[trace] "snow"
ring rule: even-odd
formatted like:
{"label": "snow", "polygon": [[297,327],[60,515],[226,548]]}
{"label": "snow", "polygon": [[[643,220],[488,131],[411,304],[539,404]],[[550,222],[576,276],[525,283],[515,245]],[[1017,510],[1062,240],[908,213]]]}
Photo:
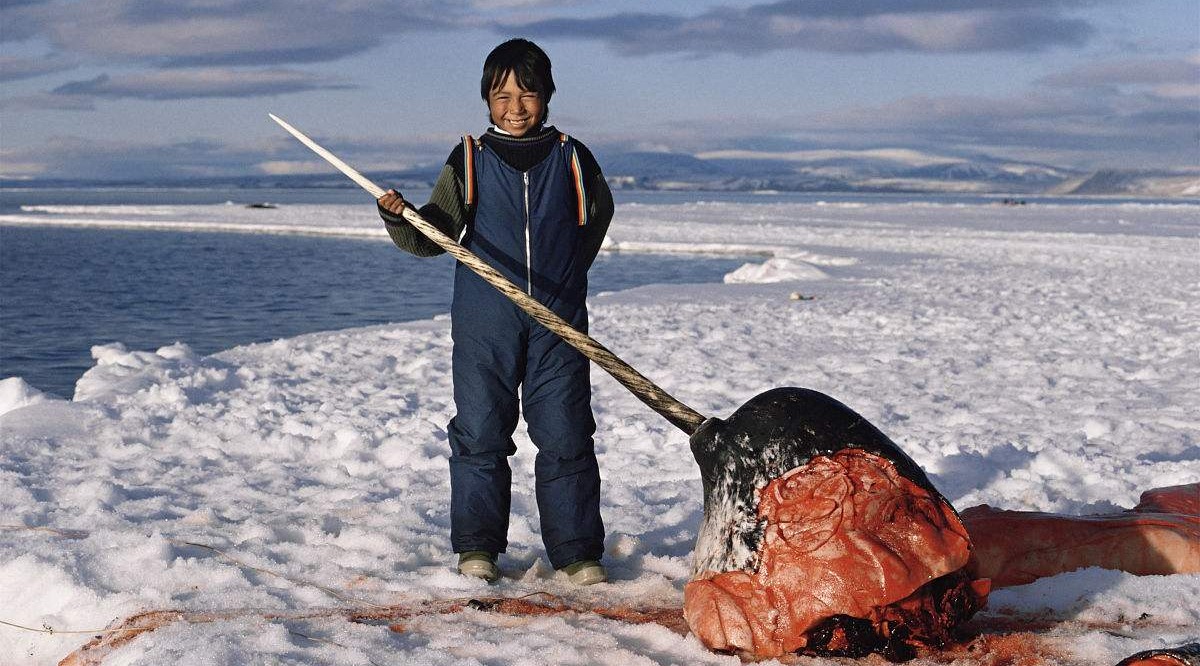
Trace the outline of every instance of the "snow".
{"label": "snow", "polygon": [[9,377],[0,380],[0,415],[21,407],[42,402],[52,398],[29,384],[19,377]]}
{"label": "snow", "polygon": [[[155,350],[131,350],[117,343],[92,348],[96,365],[79,380],[73,401],[46,399],[17,377],[0,384],[0,621],[56,631],[40,634],[0,625],[0,664],[53,664],[84,642],[112,620],[155,608],[226,614],[214,622],[175,622],[111,652],[109,664],[445,664],[736,664],[661,626],[628,624],[590,614],[514,617],[474,610],[409,616],[398,633],[383,624],[349,623],[332,609],[543,592],[593,606],[680,606],[701,514],[701,487],[686,438],[599,370],[592,372],[611,583],[576,590],[543,559],[532,482],[533,450],[523,429],[518,430],[509,552],[500,561],[506,577],[493,587],[455,575],[448,546],[446,421],[452,416],[449,320],[428,321],[313,334],[201,356],[182,343]],[[1034,205],[1020,207],[871,203],[814,203],[621,205],[606,245],[609,251],[754,252],[763,262],[738,268],[721,284],[644,287],[591,300],[592,335],[674,395],[702,413],[725,416],[754,395],[772,387],[798,384],[828,393],[858,410],[907,450],[958,508],[977,504],[1081,514],[1132,506],[1143,489],[1200,480],[1198,206],[1182,204]],[[1045,637],[1078,664],[1110,664],[1135,651],[1200,639],[1200,574],[1150,578],[1088,568],[994,594],[984,618],[1028,618],[1055,623]],[[296,205],[258,211],[235,206],[45,207],[0,217],[0,224],[82,224],[385,237],[370,207]]]}
{"label": "snow", "polygon": [[886,148],[884,149],[850,150],[805,150],[780,152],[747,150],[721,150],[698,153],[696,157],[700,159],[738,159],[777,160],[804,162],[862,159],[889,161],[914,167],[963,162],[962,157],[951,157],[921,152],[916,150],[900,148]]}

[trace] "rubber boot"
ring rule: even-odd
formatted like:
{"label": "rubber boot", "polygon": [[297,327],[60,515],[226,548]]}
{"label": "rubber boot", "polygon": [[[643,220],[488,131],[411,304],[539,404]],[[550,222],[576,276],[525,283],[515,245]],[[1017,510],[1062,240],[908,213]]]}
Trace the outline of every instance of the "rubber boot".
{"label": "rubber boot", "polygon": [[496,555],[484,551],[470,551],[459,554],[458,572],[463,575],[482,579],[490,583],[495,582],[500,576],[500,571],[495,563]]}
{"label": "rubber boot", "polygon": [[598,561],[592,560],[583,560],[571,564],[560,570],[566,573],[571,583],[581,586],[585,586],[605,582],[608,580],[606,569]]}

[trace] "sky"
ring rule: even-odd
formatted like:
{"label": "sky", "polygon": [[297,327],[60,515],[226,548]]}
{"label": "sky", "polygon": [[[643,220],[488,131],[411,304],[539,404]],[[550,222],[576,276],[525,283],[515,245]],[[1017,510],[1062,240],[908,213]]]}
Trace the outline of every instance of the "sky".
{"label": "sky", "polygon": [[363,170],[401,169],[440,163],[463,132],[477,134],[486,129],[486,109],[477,92],[482,62],[493,46],[514,35],[533,39],[549,52],[558,91],[550,103],[551,121],[603,154],[636,150],[703,154],[732,150],[772,153],[802,150],[904,148],[951,156],[985,155],[1078,169],[1200,167],[1200,3],[1195,0],[873,0],[685,1],[395,0],[0,0],[0,176],[12,178],[172,178],[327,172],[323,165],[266,118],[268,112],[279,114]]}

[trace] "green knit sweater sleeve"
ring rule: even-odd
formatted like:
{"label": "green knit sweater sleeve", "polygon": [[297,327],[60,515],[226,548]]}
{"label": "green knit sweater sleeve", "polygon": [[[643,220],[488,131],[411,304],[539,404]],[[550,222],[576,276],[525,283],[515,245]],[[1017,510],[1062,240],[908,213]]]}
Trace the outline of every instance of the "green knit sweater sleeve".
{"label": "green knit sweater sleeve", "polygon": [[[453,239],[459,239],[469,220],[470,214],[463,199],[462,190],[463,184],[453,168],[448,163],[442,169],[433,189],[429,202],[419,208],[417,212],[434,226]],[[445,251],[423,235],[404,219],[380,208],[379,212],[385,223],[386,229],[394,244],[401,249],[419,257],[429,257],[441,254]]]}

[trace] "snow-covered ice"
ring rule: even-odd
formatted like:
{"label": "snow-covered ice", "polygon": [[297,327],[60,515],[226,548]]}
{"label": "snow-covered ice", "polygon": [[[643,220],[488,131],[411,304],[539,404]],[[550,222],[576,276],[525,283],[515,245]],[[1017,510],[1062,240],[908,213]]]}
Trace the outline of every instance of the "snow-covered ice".
{"label": "snow-covered ice", "polygon": [[19,377],[9,377],[0,380],[0,415],[11,410],[44,401],[48,399],[45,393],[30,385]]}
{"label": "snow-covered ice", "polygon": [[[442,316],[429,321],[314,334],[199,356],[184,343],[149,351],[98,345],[71,401],[50,399],[15,377],[0,384],[0,621],[56,630],[52,635],[0,626],[0,663],[52,664],[91,637],[86,632],[144,610],[239,611],[217,622],[173,624],[132,641],[109,656],[108,664],[737,664],[657,624],[633,625],[588,614],[517,618],[473,610],[410,617],[402,630],[303,614],[318,609],[547,592],[598,606],[680,606],[701,511],[701,487],[685,437],[599,370],[592,371],[611,583],[577,591],[551,570],[541,551],[532,483],[533,448],[519,429],[509,552],[500,559],[506,576],[493,587],[455,575],[448,547],[446,423],[452,414],[449,321]],[[1200,245],[1198,205],[908,205],[866,204],[718,203],[620,206],[606,246],[609,251],[733,252],[763,258],[728,275],[724,284],[644,287],[592,299],[592,335],[678,398],[705,414],[725,416],[761,390],[793,384],[827,392],[862,413],[910,453],[959,509],[976,504],[1080,514],[1133,506],[1144,488],[1200,481]],[[1074,664],[1110,664],[1137,650],[1200,639],[1200,575],[1142,577],[1090,568],[995,593],[985,616],[1052,624],[1040,634]],[[266,211],[227,206],[106,207],[48,207],[0,217],[0,224],[75,224],[383,236],[370,207],[292,206]],[[263,619],[268,610],[292,619]]]}

